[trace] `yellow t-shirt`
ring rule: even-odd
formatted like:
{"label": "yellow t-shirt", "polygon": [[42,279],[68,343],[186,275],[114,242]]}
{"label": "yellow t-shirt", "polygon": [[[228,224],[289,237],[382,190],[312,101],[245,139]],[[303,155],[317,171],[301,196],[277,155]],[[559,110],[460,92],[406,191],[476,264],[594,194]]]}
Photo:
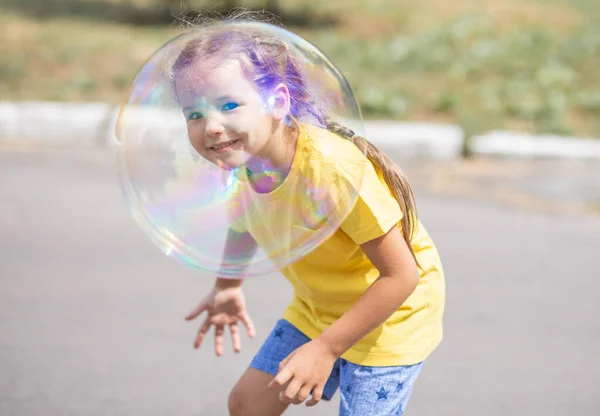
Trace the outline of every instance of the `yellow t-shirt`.
{"label": "yellow t-shirt", "polygon": [[[286,252],[303,256],[280,270],[293,286],[294,297],[282,316],[312,340],[344,314],[378,277],[379,273],[359,246],[386,233],[402,219],[402,213],[381,175],[352,142],[326,130],[311,126],[303,126],[300,132],[291,169],[281,185],[271,193],[263,194],[246,189],[236,203],[242,206],[231,226],[238,231],[248,231],[266,253],[281,260]],[[442,339],[442,318],[445,301],[445,284],[441,262],[435,246],[420,220],[410,243],[421,266],[420,280],[416,289],[398,310],[384,323],[351,347],[342,357],[353,363],[370,366],[410,365],[422,361],[435,349]],[[305,246],[315,248],[306,254],[300,250]],[[242,182],[247,181],[245,174],[240,173]]]}

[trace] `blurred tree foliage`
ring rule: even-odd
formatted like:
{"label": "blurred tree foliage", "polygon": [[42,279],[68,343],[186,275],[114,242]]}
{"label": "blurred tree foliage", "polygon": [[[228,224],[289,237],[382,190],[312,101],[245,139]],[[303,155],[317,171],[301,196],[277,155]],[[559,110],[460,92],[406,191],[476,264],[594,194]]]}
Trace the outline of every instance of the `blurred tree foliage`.
{"label": "blurred tree foliage", "polygon": [[[322,25],[323,15],[335,11],[338,3],[321,4],[316,0],[297,0],[286,2],[279,0],[221,0],[217,3],[205,0],[0,0],[0,19],[6,37],[0,44],[0,95],[14,99],[90,101],[118,101],[137,69],[149,55],[178,29],[175,16],[193,22],[191,11],[226,13],[232,8],[253,4],[255,8],[282,9],[278,14],[284,24],[316,45],[332,59],[348,79],[366,117],[457,122],[470,134],[497,128],[600,137],[600,23],[600,13],[585,7],[585,17],[570,26],[556,27],[543,14],[551,2],[537,6],[537,19],[513,22],[508,27],[499,23],[498,17],[479,12],[464,13],[450,19],[430,15],[430,24],[417,30],[396,17],[410,14],[397,3],[363,3],[359,0],[348,0],[348,11],[329,27]],[[600,4],[599,0],[578,0],[583,4]],[[382,23],[387,15],[392,15],[387,28]],[[155,22],[153,26],[134,28],[131,24],[146,25]],[[561,3],[568,11],[567,0],[552,0]],[[298,29],[303,20],[312,26]]]}
{"label": "blurred tree foliage", "polygon": [[240,7],[251,10],[265,10],[278,16],[284,23],[297,26],[321,25],[334,22],[333,16],[317,16],[307,8],[296,9],[289,11],[281,7],[281,0],[270,0],[254,1],[251,8],[239,0],[223,0],[216,3],[199,0],[25,0],[0,0],[0,9],[39,19],[50,19],[62,17],[69,18],[79,18],[143,26],[172,24],[175,18],[183,16],[187,19],[193,19],[196,15],[210,13],[226,14]]}

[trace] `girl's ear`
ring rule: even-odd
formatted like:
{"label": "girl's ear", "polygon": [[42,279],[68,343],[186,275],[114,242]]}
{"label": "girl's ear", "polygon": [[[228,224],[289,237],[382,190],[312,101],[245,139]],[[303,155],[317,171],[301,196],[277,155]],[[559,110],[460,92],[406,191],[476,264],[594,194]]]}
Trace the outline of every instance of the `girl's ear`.
{"label": "girl's ear", "polygon": [[283,120],[289,115],[291,102],[289,91],[286,85],[280,82],[275,88],[272,93],[267,100],[267,106],[269,114],[277,120]]}

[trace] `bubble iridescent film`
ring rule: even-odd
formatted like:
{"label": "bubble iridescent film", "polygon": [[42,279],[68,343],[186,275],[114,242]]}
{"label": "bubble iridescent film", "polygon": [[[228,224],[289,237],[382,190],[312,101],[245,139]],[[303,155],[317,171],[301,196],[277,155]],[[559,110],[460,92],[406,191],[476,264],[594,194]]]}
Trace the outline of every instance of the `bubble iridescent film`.
{"label": "bubble iridescent film", "polygon": [[[167,255],[196,270],[226,278],[259,276],[287,266],[301,259],[328,239],[338,229],[353,207],[356,200],[364,166],[353,166],[350,175],[358,179],[350,186],[336,187],[325,178],[305,177],[283,178],[283,185],[263,195],[249,184],[249,173],[256,180],[269,173],[269,162],[252,155],[252,144],[267,136],[278,100],[273,90],[284,83],[290,96],[289,114],[281,121],[287,125],[296,123],[305,136],[319,141],[327,122],[334,121],[360,135],[364,134],[359,106],[344,76],[326,56],[308,41],[283,28],[265,23],[223,21],[190,30],[167,42],[150,57],[135,76],[121,107],[116,128],[119,177],[125,201],[135,221],[155,244]],[[336,163],[336,147],[320,146],[320,163]],[[209,130],[220,140],[206,145]],[[301,142],[299,138],[293,158],[295,165]],[[294,62],[292,74],[288,62]]]}

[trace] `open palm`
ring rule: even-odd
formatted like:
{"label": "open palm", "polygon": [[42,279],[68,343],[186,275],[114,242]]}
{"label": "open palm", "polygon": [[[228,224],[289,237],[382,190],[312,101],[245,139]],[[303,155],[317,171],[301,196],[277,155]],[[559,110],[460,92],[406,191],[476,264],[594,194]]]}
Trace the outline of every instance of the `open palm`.
{"label": "open palm", "polygon": [[199,330],[194,342],[194,348],[199,348],[206,335],[210,330],[211,326],[215,326],[215,354],[220,357],[223,353],[223,338],[226,326],[229,326],[232,338],[234,352],[241,352],[241,345],[239,325],[240,322],[247,327],[248,334],[251,338],[255,336],[255,328],[247,312],[245,299],[241,287],[232,287],[234,288],[214,289],[186,316],[186,320],[193,320],[205,311],[207,312],[205,320]]}

